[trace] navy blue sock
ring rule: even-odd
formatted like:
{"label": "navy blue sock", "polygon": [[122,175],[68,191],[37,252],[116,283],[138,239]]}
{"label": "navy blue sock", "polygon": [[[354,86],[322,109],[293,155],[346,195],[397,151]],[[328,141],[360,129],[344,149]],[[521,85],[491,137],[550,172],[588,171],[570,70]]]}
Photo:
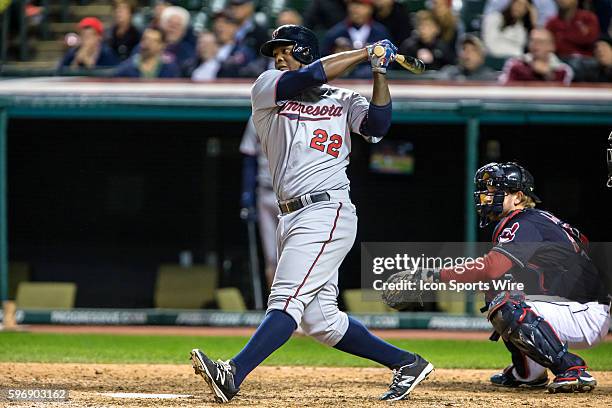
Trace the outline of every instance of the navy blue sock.
{"label": "navy blue sock", "polygon": [[373,335],[363,324],[349,316],[349,326],[347,331],[343,337],[334,347],[339,350],[361,357],[375,361],[392,369],[414,362],[416,358],[414,354],[398,348]]}
{"label": "navy blue sock", "polygon": [[236,367],[236,373],[234,377],[234,382],[237,387],[242,383],[245,377],[271,354],[288,340],[297,327],[295,321],[290,315],[283,311],[279,310],[271,310],[266,316],[258,328],[244,348],[232,360]]}

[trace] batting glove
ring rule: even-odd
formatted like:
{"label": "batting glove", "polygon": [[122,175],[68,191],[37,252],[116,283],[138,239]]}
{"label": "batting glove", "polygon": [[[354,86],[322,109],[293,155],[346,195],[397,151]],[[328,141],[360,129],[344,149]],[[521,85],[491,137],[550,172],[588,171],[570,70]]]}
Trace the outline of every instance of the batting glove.
{"label": "batting glove", "polygon": [[[385,74],[388,66],[396,57],[398,50],[396,46],[389,40],[385,39],[377,42],[366,47],[373,72],[377,72]],[[376,56],[374,53],[374,48],[377,46],[382,46],[384,49],[384,54],[381,56]]]}

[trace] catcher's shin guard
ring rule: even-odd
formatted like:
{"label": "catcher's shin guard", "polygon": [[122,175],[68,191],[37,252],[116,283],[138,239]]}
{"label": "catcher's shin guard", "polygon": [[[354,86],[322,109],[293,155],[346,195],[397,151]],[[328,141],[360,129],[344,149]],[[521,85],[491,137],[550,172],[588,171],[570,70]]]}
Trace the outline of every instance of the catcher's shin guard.
{"label": "catcher's shin guard", "polygon": [[561,373],[574,366],[585,366],[584,360],[578,356],[569,352],[566,345],[562,343],[554,330],[546,320],[537,314],[525,303],[523,294],[515,292],[502,292],[492,302],[489,309],[488,319],[492,324],[496,332],[501,336],[504,341],[512,344],[520,351],[542,366],[549,368],[556,374]]}

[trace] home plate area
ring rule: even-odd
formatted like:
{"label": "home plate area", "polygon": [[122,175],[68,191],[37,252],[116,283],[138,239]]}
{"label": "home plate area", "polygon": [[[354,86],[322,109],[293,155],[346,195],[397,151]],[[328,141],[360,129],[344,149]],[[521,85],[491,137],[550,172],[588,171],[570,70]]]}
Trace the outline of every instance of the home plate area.
{"label": "home plate area", "polygon": [[[195,375],[189,362],[183,365],[159,364],[53,364],[31,363],[0,363],[0,383],[12,387],[64,388],[69,390],[69,401],[19,404],[0,400],[0,406],[19,407],[160,407],[217,406],[203,378]],[[241,387],[241,391],[227,406],[276,407],[389,407],[389,403],[379,402],[376,398],[386,390],[391,379],[391,372],[385,368],[281,367],[262,366],[256,369]],[[437,369],[430,377],[415,389],[409,399],[391,405],[410,407],[475,407],[492,406],[499,407],[528,406],[532,407],[571,406],[594,407],[612,406],[612,372],[592,371],[600,385],[590,394],[550,394],[541,390],[512,390],[495,387],[487,382],[492,370]]]}
{"label": "home plate area", "polygon": [[131,399],[168,399],[189,398],[193,398],[193,395],[170,394],[148,393],[119,393],[107,392],[105,393],[98,393],[102,396],[106,396],[114,398]]}

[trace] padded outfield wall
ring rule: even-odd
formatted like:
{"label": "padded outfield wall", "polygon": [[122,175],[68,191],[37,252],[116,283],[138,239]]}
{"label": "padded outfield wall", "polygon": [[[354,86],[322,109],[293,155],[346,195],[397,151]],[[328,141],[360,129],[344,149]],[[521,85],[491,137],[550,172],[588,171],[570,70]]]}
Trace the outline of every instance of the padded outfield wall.
{"label": "padded outfield wall", "polygon": [[[160,263],[177,262],[179,251],[192,251],[195,262],[217,262],[223,286],[248,285],[246,228],[239,218],[241,158],[238,148],[244,124],[250,112],[248,96],[249,83],[196,84],[176,82],[134,84],[122,81],[90,81],[72,78],[0,81],[1,135],[7,138],[0,159],[7,171],[1,173],[9,188],[0,185],[6,215],[0,222],[8,240],[8,259],[30,263],[34,280],[74,281],[79,285],[76,307],[151,307],[155,274]],[[360,221],[357,241],[442,241],[487,240],[489,232],[476,230],[471,204],[469,175],[478,166],[492,160],[518,160],[533,172],[543,206],[585,231],[593,241],[609,241],[612,222],[612,190],[605,188],[607,136],[612,130],[612,87],[511,87],[392,83],[394,122],[387,139],[408,146],[412,168],[404,174],[377,174],[372,167],[373,147],[354,137],[349,174]],[[341,285],[346,288],[359,286],[359,245],[355,245],[342,268]],[[369,94],[369,83],[345,83],[341,85]],[[6,272],[6,257],[0,263],[1,270]]]}

